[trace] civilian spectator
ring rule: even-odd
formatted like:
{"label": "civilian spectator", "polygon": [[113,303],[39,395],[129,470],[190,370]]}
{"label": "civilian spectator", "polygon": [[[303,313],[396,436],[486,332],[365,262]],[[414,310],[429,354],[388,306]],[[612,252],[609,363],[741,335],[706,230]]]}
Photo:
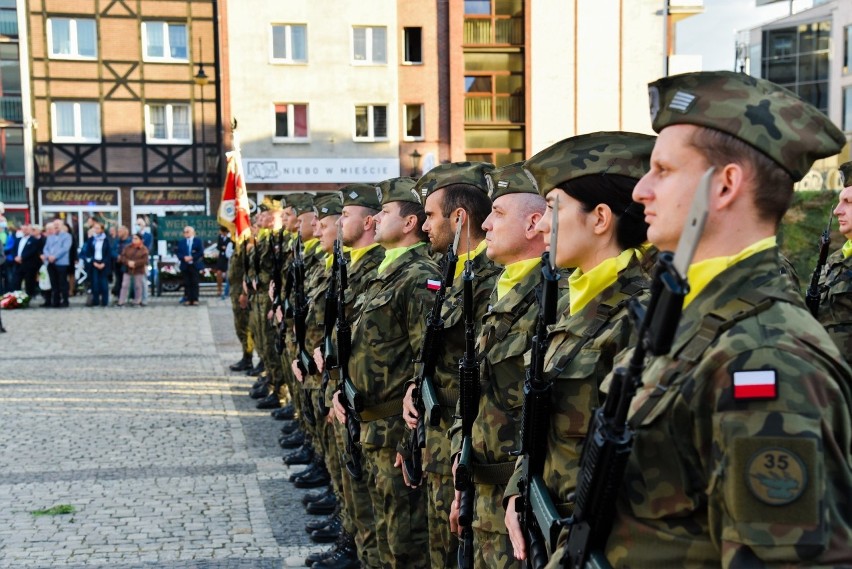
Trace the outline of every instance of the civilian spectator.
{"label": "civilian spectator", "polygon": [[51,284],[51,296],[46,305],[59,308],[68,307],[68,280],[67,276],[70,264],[70,252],[72,248],[72,238],[66,227],[65,223],[61,220],[56,220],[50,224],[52,232],[46,239],[42,257],[43,261],[47,262],[49,276]]}
{"label": "civilian spectator", "polygon": [[[119,260],[125,247],[130,245],[131,241],[130,237],[130,233],[127,227],[123,225],[118,227],[117,236],[113,243],[113,257]],[[114,280],[112,288],[112,295],[117,298],[123,282],[123,276],[126,272],[126,268],[124,264],[120,262],[115,262],[113,271]]]}
{"label": "civilian spectator", "polygon": [[14,281],[14,276],[15,264],[14,259],[17,249],[17,243],[22,235],[21,231],[16,229],[14,224],[9,223],[6,229],[7,237],[3,249],[3,257],[4,261],[0,270],[0,293],[5,293],[13,290],[11,287]]}
{"label": "civilian spectator", "polygon": [[190,226],[185,226],[183,232],[184,238],[178,241],[178,256],[180,260],[180,270],[184,278],[184,285],[186,302],[185,305],[190,306],[194,306],[198,304],[199,292],[199,270],[203,268],[203,246],[200,238],[196,237],[194,228]]}
{"label": "civilian spectator", "polygon": [[103,222],[97,219],[92,226],[93,235],[87,242],[86,250],[91,260],[92,269],[91,274],[92,304],[106,307],[109,302],[109,293],[108,278],[111,272],[114,261],[110,239],[104,232]]}
{"label": "civilian spectator", "polygon": [[126,303],[131,282],[133,282],[134,292],[134,305],[139,306],[144,306],[143,299],[143,292],[146,286],[145,281],[149,250],[144,245],[140,234],[135,234],[132,238],[131,244],[124,248],[122,254],[119,258],[119,261],[126,266],[126,271],[123,275],[119,298],[118,302],[118,306],[124,306]]}
{"label": "civilian spectator", "polygon": [[69,266],[67,278],[69,285],[69,296],[74,296],[76,293],[76,272],[79,250],[79,245],[76,233],[72,229],[72,228],[67,221],[62,221],[66,232],[71,236],[72,244],[69,254]]}
{"label": "civilian spectator", "polygon": [[222,300],[226,297],[223,291],[223,283],[226,279],[228,267],[228,254],[227,256],[228,247],[231,243],[230,235],[226,227],[220,226],[217,242],[217,248],[218,254],[215,268],[216,272],[217,294]]}
{"label": "civilian spectator", "polygon": [[[41,234],[42,230],[41,225],[24,225],[24,233],[17,245],[17,253],[14,259],[16,266],[13,290],[25,290],[32,300],[38,291],[37,277],[41,262],[40,256],[44,245],[44,239]],[[25,283],[25,288],[21,289],[23,283]]]}

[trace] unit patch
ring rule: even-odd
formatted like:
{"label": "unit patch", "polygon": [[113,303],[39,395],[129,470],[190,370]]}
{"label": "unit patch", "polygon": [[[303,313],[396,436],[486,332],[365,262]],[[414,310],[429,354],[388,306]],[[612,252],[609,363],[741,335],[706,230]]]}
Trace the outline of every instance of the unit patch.
{"label": "unit patch", "polygon": [[748,461],[745,472],[746,484],[753,496],[763,503],[773,506],[782,506],[793,502],[804,493],[808,482],[807,469],[801,458],[796,454],[787,449],[779,447],[769,447],[758,450]]}

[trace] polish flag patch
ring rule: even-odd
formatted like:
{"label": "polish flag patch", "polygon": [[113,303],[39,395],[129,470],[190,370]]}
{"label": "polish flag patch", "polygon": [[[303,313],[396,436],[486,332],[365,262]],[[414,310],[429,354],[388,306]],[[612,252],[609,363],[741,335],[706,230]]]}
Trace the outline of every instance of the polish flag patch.
{"label": "polish flag patch", "polygon": [[777,379],[775,370],[753,370],[751,371],[738,371],[733,373],[734,393],[734,398],[738,400],[759,399],[775,399],[777,396]]}
{"label": "polish flag patch", "polygon": [[431,291],[436,291],[440,289],[441,285],[441,281],[439,280],[428,279],[426,283],[426,288]]}

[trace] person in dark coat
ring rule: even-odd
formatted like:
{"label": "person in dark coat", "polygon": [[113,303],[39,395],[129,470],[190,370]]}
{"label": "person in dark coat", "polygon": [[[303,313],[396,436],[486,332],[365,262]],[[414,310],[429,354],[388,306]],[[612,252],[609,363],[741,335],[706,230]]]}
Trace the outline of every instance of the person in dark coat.
{"label": "person in dark coat", "polygon": [[195,236],[195,232],[194,228],[190,226],[186,226],[183,231],[184,238],[178,241],[178,257],[180,260],[180,270],[184,279],[184,285],[186,305],[193,306],[198,304],[199,292],[199,272],[203,267],[203,245],[201,239]]}
{"label": "person in dark coat", "polygon": [[113,268],[114,260],[111,241],[104,231],[103,221],[97,220],[92,224],[93,234],[86,243],[86,252],[91,262],[92,304],[106,307],[109,303],[109,285],[108,280]]}
{"label": "person in dark coat", "polygon": [[31,299],[38,293],[37,276],[42,263],[40,256],[43,250],[45,239],[41,236],[42,229],[40,225],[35,224],[24,227],[24,235],[18,243],[16,255],[13,260],[16,264],[14,290],[21,290],[22,282],[25,282],[25,290]]}

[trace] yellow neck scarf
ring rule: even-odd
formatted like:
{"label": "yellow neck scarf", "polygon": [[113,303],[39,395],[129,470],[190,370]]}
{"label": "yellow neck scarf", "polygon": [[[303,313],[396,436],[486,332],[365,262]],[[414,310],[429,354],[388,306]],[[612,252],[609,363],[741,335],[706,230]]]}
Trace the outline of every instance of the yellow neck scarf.
{"label": "yellow neck scarf", "polygon": [[[333,251],[330,253],[328,253],[325,259],[325,267],[327,273],[330,270],[333,264],[334,260],[334,255]],[[351,248],[344,246],[343,248],[343,252],[346,253],[351,251]]]}
{"label": "yellow neck scarf", "polygon": [[349,251],[350,255],[351,262],[350,267],[354,267],[368,252],[379,245],[377,242],[362,248],[355,249],[344,247],[344,252]]}
{"label": "yellow neck scarf", "polygon": [[257,237],[259,239],[264,239],[269,235],[271,230],[267,228],[260,228],[258,232]]}
{"label": "yellow neck scarf", "polygon": [[387,250],[384,258],[378,268],[378,274],[382,274],[391,263],[407,252],[417,247],[425,245],[425,242],[419,242],[406,247],[400,247]]}
{"label": "yellow neck scarf", "polygon": [[[455,272],[454,276],[454,280],[458,279],[464,270],[464,264],[468,257],[467,253],[459,256],[459,262],[457,263]],[[487,247],[487,242],[483,239],[480,243],[475,249],[471,251],[470,258],[473,259],[483,253]]]}
{"label": "yellow neck scarf", "polygon": [[305,253],[311,253],[314,247],[319,244],[319,239],[317,238],[311,238],[303,243]]}
{"label": "yellow neck scarf", "polygon": [[852,253],[852,240],[847,240],[845,244],[843,246],[841,250],[844,258],[849,258]]}
{"label": "yellow neck scarf", "polygon": [[618,274],[626,268],[634,256],[641,257],[641,251],[637,249],[626,249],[617,256],[606,259],[593,268],[588,273],[584,273],[578,268],[568,278],[570,306],[569,314],[573,315],[581,311],[588,303],[616,281]]}
{"label": "yellow neck scarf", "polygon": [[534,269],[539,266],[541,262],[541,258],[533,258],[513,263],[505,266],[504,270],[497,282],[497,296],[499,300],[515,286]]}
{"label": "yellow neck scarf", "polygon": [[690,290],[684,301],[684,308],[717,276],[726,269],[752,255],[776,246],[776,236],[771,236],[758,241],[747,247],[737,254],[732,256],[707,259],[691,265],[688,270],[688,278]]}

